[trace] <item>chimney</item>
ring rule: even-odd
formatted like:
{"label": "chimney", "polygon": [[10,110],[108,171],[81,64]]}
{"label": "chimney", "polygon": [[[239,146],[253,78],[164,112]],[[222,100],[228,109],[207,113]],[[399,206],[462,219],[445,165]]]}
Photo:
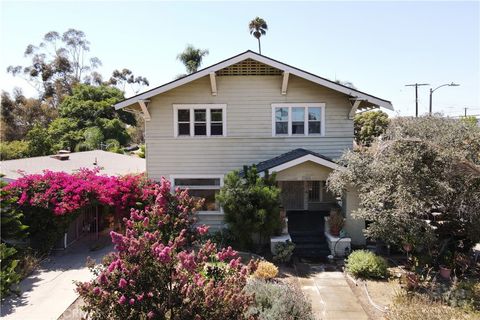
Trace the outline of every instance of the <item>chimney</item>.
{"label": "chimney", "polygon": [[62,154],[58,153],[60,154],[53,155],[50,157],[61,161],[63,161],[69,160],[69,154]]}

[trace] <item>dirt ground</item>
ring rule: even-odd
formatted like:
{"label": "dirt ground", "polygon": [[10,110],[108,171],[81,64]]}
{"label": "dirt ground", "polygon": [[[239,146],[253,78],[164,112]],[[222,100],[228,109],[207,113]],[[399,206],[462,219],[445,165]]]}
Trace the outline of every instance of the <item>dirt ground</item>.
{"label": "dirt ground", "polygon": [[375,320],[385,319],[384,318],[385,313],[395,297],[399,293],[401,289],[399,281],[395,279],[385,280],[366,280],[354,279],[351,277],[347,276],[347,282],[352,290],[359,300],[363,308],[368,315],[370,319]]}

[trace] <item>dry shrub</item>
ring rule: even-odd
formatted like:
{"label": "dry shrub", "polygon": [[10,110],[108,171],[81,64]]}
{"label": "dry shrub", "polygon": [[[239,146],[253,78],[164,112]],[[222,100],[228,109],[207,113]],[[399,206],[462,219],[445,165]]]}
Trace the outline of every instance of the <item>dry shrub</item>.
{"label": "dry shrub", "polygon": [[257,269],[254,274],[255,278],[267,280],[275,278],[278,274],[278,268],[273,264],[267,261],[260,261],[258,265]]}
{"label": "dry shrub", "polygon": [[472,320],[480,318],[480,313],[470,312],[457,308],[450,307],[438,302],[432,301],[425,297],[418,295],[399,294],[394,300],[394,302],[386,316],[386,320],[416,320],[420,319],[425,320]]}

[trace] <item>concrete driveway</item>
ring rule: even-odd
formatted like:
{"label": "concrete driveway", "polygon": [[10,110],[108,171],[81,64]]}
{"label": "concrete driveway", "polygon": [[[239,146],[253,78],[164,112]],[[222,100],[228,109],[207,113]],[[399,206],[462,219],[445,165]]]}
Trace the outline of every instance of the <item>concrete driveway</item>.
{"label": "concrete driveway", "polygon": [[[79,281],[86,281],[92,278],[92,275],[86,266],[87,257],[90,257],[98,262],[101,262],[102,257],[114,249],[105,233],[98,242],[94,239],[94,235],[88,235],[74,244],[65,251],[58,252],[43,261],[38,269],[20,283],[21,294],[19,297],[13,296],[2,302],[1,309],[1,313],[2,319],[10,319],[33,320],[37,319],[46,320],[57,320],[66,308],[76,300],[78,296],[75,290],[74,280]],[[89,250],[94,243],[105,244],[103,248],[93,251]]]}

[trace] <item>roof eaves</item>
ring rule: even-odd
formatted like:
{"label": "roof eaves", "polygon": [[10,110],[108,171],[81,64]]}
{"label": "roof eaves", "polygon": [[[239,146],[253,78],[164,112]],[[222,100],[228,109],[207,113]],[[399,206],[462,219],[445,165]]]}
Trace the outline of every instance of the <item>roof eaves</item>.
{"label": "roof eaves", "polygon": [[300,77],[356,98],[363,98],[371,103],[388,109],[393,110],[393,107],[390,101],[379,98],[366,93],[343,85],[330,80],[292,66],[260,54],[248,50],[237,55],[219,62],[189,75],[172,81],[165,84],[119,102],[113,106],[117,110],[126,107],[135,103],[140,100],[149,98],[205,76],[211,73],[244,60],[250,58],[255,60],[291,73]]}

